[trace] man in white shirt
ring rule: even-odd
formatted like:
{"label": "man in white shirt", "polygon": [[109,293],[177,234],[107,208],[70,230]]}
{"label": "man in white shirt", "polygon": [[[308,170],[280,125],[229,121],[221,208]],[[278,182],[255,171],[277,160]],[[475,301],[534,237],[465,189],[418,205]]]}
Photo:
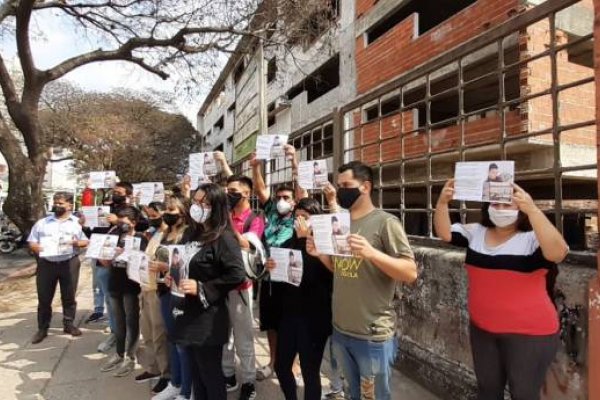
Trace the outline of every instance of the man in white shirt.
{"label": "man in white shirt", "polygon": [[78,255],[78,249],[88,246],[88,241],[82,230],[78,218],[72,215],[73,207],[73,194],[66,192],[56,192],[53,198],[53,214],[36,222],[30,233],[28,240],[30,248],[37,256],[38,266],[37,264],[36,282],[38,298],[38,331],[31,340],[33,344],[40,343],[47,335],[52,315],[52,302],[56,289],[57,283],[60,283],[61,299],[63,310],[63,318],[64,332],[73,336],[81,336],[81,331],[74,324],[76,309],[76,301],[75,297],[79,275],[80,261]]}

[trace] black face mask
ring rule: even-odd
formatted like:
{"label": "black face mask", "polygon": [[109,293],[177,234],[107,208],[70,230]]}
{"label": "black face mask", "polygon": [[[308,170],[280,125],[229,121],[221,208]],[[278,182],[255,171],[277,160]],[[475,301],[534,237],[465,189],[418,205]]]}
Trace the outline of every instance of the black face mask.
{"label": "black face mask", "polygon": [[159,228],[162,224],[163,220],[160,216],[159,218],[151,219],[149,219],[149,223],[150,227],[157,228]]}
{"label": "black face mask", "polygon": [[112,197],[112,202],[117,205],[121,205],[125,203],[126,201],[126,196],[119,195],[115,194],[113,194]]}
{"label": "black face mask", "polygon": [[163,219],[164,223],[170,227],[175,226],[178,222],[180,220],[180,216],[175,214],[170,214],[166,213],[164,214],[163,215]]}
{"label": "black face mask", "polygon": [[64,216],[66,214],[67,210],[65,207],[59,206],[53,206],[51,211],[56,215],[54,216],[60,217]]}
{"label": "black face mask", "polygon": [[338,203],[341,207],[345,209],[350,210],[355,203],[361,195],[360,188],[340,188],[337,192],[337,199]]}
{"label": "black face mask", "polygon": [[234,209],[239,203],[242,199],[243,197],[241,193],[228,193],[227,196],[228,202],[228,206],[230,210]]}

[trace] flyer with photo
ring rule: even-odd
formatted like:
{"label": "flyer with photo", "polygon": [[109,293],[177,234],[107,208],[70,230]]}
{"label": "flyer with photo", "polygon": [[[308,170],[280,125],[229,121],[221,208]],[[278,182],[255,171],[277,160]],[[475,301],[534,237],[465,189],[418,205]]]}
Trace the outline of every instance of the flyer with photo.
{"label": "flyer with photo", "polygon": [[143,252],[138,250],[139,251],[133,251],[129,254],[127,266],[127,275],[129,279],[147,287],[154,288],[156,287],[156,281],[152,279],[152,275],[149,271],[149,259],[147,255]]}
{"label": "flyer with photo", "polygon": [[270,272],[270,277],[272,281],[289,283],[295,286],[299,286],[302,280],[303,270],[303,260],[301,251],[282,248],[270,248],[270,255],[274,260],[277,266],[272,270]]}
{"label": "flyer with photo", "polygon": [[198,153],[190,154],[189,159],[189,171],[190,175],[204,176],[209,177],[217,175],[219,172],[219,166],[217,161],[214,156],[214,153],[210,152],[211,153],[205,152],[207,153]]}
{"label": "flyer with photo", "polygon": [[256,148],[256,159],[261,160],[269,160],[274,159],[281,158],[285,156],[285,152],[284,148],[288,141],[288,135],[260,135],[257,137]]}
{"label": "flyer with photo", "polygon": [[115,235],[101,234],[92,234],[89,243],[85,257],[88,258],[106,260],[110,260],[114,259],[116,253],[116,249],[118,244],[119,236]]}
{"label": "flyer with photo", "polygon": [[140,251],[141,245],[141,238],[134,236],[126,236],[123,240],[123,252],[114,260],[126,263],[129,261],[129,255],[137,251]]}
{"label": "flyer with photo", "polygon": [[168,245],[169,253],[169,274],[171,278],[171,294],[178,297],[185,297],[184,293],[180,289],[180,282],[188,277],[186,254],[186,246],[180,245]]}
{"label": "flyer with photo", "polygon": [[106,206],[84,206],[80,208],[85,220],[84,226],[91,228],[101,227],[102,228],[109,227],[108,217],[110,213],[110,207]]}
{"label": "flyer with photo", "polygon": [[139,205],[148,205],[153,202],[163,202],[165,198],[164,187],[163,182],[146,182],[142,183],[134,184],[134,197]]}
{"label": "flyer with photo", "polygon": [[89,173],[89,189],[98,189],[113,188],[116,183],[116,171],[97,171]]}
{"label": "flyer with photo", "polygon": [[298,172],[298,183],[303,189],[312,190],[316,190],[321,189],[328,184],[328,172],[326,160],[316,160],[312,161],[303,161],[299,163]]}
{"label": "flyer with photo", "polygon": [[346,212],[337,213],[322,215],[314,215],[310,217],[310,222],[312,229],[316,248],[321,254],[343,256],[351,256],[351,251],[348,242],[348,237],[350,233],[350,214]]}
{"label": "flyer with photo", "polygon": [[190,188],[191,190],[195,190],[201,185],[206,183],[210,183],[212,182],[208,176],[204,175],[192,175],[194,174],[190,175]]}
{"label": "flyer with photo", "polygon": [[73,237],[68,234],[60,234],[62,235],[40,237],[40,244],[41,248],[40,257],[55,257],[60,256],[71,255],[74,253],[73,244]]}
{"label": "flyer with photo", "polygon": [[486,162],[460,162],[456,163],[454,188],[454,200],[481,202],[512,203],[515,164],[514,161],[488,161]]}

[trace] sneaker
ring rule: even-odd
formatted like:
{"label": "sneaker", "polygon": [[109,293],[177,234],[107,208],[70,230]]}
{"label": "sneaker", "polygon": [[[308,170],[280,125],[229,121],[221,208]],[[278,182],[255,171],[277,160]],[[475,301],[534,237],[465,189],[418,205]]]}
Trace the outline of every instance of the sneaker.
{"label": "sneaker", "polygon": [[128,356],[122,361],[118,368],[113,374],[114,377],[124,377],[129,375],[135,368],[135,363],[134,359]]}
{"label": "sneaker", "polygon": [[170,383],[168,383],[167,387],[159,393],[152,397],[151,400],[173,400],[178,396],[180,395],[180,388],[174,386]]}
{"label": "sneaker", "polygon": [[110,326],[106,326],[103,331],[103,333],[110,334],[112,333],[112,330]]}
{"label": "sneaker", "polygon": [[241,386],[240,397],[239,395],[239,400],[252,400],[256,399],[256,395],[257,396],[254,384],[250,383],[245,383]]}
{"label": "sneaker", "polygon": [[165,378],[160,378],[156,384],[152,389],[152,394],[157,394],[162,392],[168,385],[170,381],[169,379]]}
{"label": "sneaker", "polygon": [[143,373],[135,377],[135,382],[138,383],[143,383],[160,376],[159,374],[154,374],[147,372],[143,372]]}
{"label": "sneaker", "polygon": [[105,319],[104,314],[105,313],[98,312],[94,312],[87,318],[85,322],[86,324],[91,323],[103,321]]}
{"label": "sneaker", "polygon": [[110,334],[105,340],[98,345],[97,351],[100,352],[104,353],[108,353],[112,347],[116,344],[116,337],[114,334]]}
{"label": "sneaker", "polygon": [[121,365],[123,361],[123,357],[122,357],[117,354],[113,354],[108,360],[101,368],[100,371],[103,372],[108,372],[116,369]]}
{"label": "sneaker", "polygon": [[343,390],[333,390],[329,389],[329,390],[323,393],[322,399],[325,400],[344,400],[344,395]]}
{"label": "sneaker", "polygon": [[232,392],[236,391],[239,387],[238,382],[237,384],[236,376],[234,375],[230,377],[225,377],[226,387],[227,392]]}
{"label": "sneaker", "polygon": [[48,331],[43,329],[41,329],[36,332],[36,333],[32,338],[32,344],[37,344],[41,342],[47,337],[48,333]]}
{"label": "sneaker", "polygon": [[64,327],[63,332],[67,334],[69,334],[74,337],[81,336],[82,334],[81,330],[73,325],[68,325]]}
{"label": "sneaker", "polygon": [[257,374],[256,377],[258,381],[261,381],[267,379],[273,374],[273,370],[272,369],[269,365],[264,365],[266,366],[261,367],[257,370]]}

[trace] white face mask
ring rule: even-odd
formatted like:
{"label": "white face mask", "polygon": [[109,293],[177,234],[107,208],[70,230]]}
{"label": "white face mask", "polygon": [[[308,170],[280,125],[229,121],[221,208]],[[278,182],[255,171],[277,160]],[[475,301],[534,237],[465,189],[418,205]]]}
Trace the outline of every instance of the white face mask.
{"label": "white face mask", "polygon": [[203,224],[207,221],[210,216],[211,210],[212,209],[204,207],[196,204],[193,204],[190,208],[190,215],[191,217],[196,223]]}
{"label": "white face mask", "polygon": [[292,205],[285,201],[286,200],[281,199],[277,204],[277,209],[278,213],[282,216],[284,216],[288,214],[292,211]]}
{"label": "white face mask", "polygon": [[513,224],[517,222],[519,210],[499,210],[491,206],[488,211],[491,222],[497,227],[503,228]]}

